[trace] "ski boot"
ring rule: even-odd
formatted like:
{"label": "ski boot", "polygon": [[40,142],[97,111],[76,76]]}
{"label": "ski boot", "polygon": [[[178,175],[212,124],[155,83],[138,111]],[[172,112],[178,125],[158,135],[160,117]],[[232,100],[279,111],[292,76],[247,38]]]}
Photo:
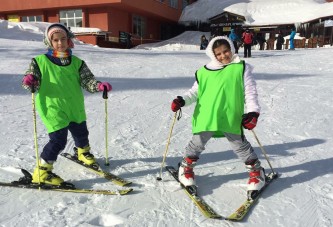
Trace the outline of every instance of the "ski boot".
{"label": "ski boot", "polygon": [[76,156],[78,160],[82,162],[83,164],[96,170],[100,169],[99,168],[99,166],[95,159],[93,154],[90,153],[90,147],[89,145],[83,148],[75,147],[74,148],[75,156]]}
{"label": "ski boot", "polygon": [[178,177],[180,182],[186,187],[191,186],[195,186],[196,183],[194,178],[195,176],[193,169],[193,168],[196,164],[196,161],[199,159],[195,157],[184,157],[181,163],[179,163]]}
{"label": "ski boot", "polygon": [[257,158],[256,160],[251,160],[245,163],[246,165],[246,167],[249,173],[249,177],[247,191],[248,199],[254,199],[255,197],[258,193],[265,185],[265,172],[263,167],[261,167],[260,162]]}
{"label": "ski boot", "polygon": [[32,176],[32,183],[43,184],[58,186],[61,186],[64,181],[64,180],[57,175],[52,172],[53,168],[53,163],[47,163],[46,161],[42,160],[41,159],[38,169],[38,165],[35,169]]}

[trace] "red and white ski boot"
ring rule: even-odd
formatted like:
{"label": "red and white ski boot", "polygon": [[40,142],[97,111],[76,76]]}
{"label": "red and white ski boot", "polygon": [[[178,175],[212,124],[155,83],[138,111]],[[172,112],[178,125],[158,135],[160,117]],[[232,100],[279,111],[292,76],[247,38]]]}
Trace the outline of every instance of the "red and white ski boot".
{"label": "red and white ski boot", "polygon": [[193,186],[196,184],[195,181],[195,175],[193,169],[193,168],[196,164],[197,158],[184,157],[181,163],[180,164],[178,174],[179,181],[185,186]]}
{"label": "red and white ski boot", "polygon": [[258,192],[265,186],[265,173],[264,168],[259,164],[261,164],[259,160],[253,160],[246,162],[246,167],[249,173],[249,177],[247,190],[247,194],[249,199],[253,199]]}

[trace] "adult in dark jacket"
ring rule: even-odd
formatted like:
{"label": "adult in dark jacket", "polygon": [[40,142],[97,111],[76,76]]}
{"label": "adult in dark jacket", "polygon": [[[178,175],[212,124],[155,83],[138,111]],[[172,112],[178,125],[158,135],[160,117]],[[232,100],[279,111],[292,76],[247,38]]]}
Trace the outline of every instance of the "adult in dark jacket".
{"label": "adult in dark jacket", "polygon": [[244,45],[244,58],[251,57],[251,48],[254,36],[253,37],[252,31],[251,33],[249,29],[245,29],[247,30],[243,33],[242,38]]}
{"label": "adult in dark jacket", "polygon": [[201,38],[200,50],[205,50],[206,49],[208,44],[208,40],[206,39],[205,35],[202,35]]}
{"label": "adult in dark jacket", "polygon": [[258,33],[257,36],[257,40],[259,44],[260,50],[264,50],[265,45],[264,45],[266,42],[266,40],[262,33]]}
{"label": "adult in dark jacket", "polygon": [[278,35],[277,39],[276,42],[277,40],[276,45],[276,50],[282,50],[282,45],[283,45],[285,41],[281,33],[281,31]]}

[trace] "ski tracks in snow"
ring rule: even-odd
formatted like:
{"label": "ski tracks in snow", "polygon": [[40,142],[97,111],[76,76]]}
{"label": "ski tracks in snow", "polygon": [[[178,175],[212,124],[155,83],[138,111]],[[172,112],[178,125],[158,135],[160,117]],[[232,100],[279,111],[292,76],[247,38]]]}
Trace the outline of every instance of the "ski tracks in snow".
{"label": "ski tracks in snow", "polygon": [[333,216],[331,207],[330,207],[333,202],[333,184],[329,183],[326,183],[326,179],[332,178],[332,174],[327,174],[319,181],[323,181],[320,184],[310,185],[306,188],[306,190],[310,196],[305,199],[304,209],[310,211],[303,214],[305,220],[308,219],[309,226],[333,226]]}

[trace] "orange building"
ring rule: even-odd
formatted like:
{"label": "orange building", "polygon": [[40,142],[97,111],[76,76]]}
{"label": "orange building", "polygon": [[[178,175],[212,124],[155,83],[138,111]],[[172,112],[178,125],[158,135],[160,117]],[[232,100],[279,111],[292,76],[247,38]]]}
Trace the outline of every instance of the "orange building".
{"label": "orange building", "polygon": [[[178,24],[178,20],[185,6],[197,0],[59,0],[55,1],[49,0],[31,0],[27,1],[17,0],[1,0],[0,9],[0,19],[21,22],[60,22],[71,28],[81,27],[86,28],[98,28],[98,30],[88,30],[84,33],[80,32],[76,33],[77,38],[85,42],[105,47],[128,47],[128,41],[131,40],[133,45],[144,43],[154,42],[171,38],[179,34],[182,30]],[[71,29],[75,32],[77,29]]]}

